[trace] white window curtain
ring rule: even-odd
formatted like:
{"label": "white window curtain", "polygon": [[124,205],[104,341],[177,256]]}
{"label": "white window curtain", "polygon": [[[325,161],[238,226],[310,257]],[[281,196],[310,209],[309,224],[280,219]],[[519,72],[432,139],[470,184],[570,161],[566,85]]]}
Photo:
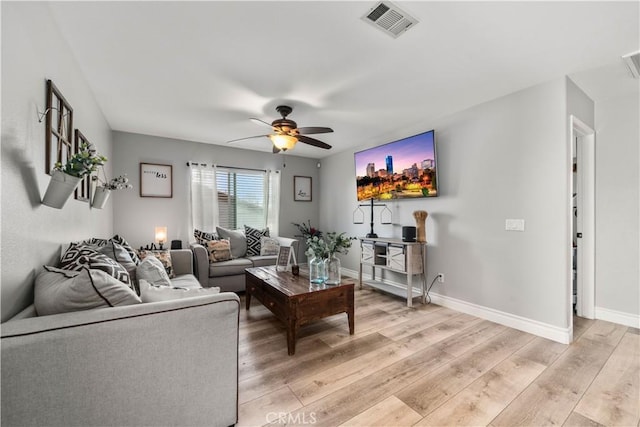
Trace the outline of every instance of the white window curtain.
{"label": "white window curtain", "polygon": [[280,171],[267,171],[268,178],[265,182],[265,192],[267,195],[266,224],[269,229],[271,236],[279,236],[279,219],[280,185]]}
{"label": "white window curtain", "polygon": [[191,230],[193,236],[193,230],[197,229],[208,232],[214,232],[219,224],[219,218],[218,197],[216,179],[216,167],[207,166],[207,165],[191,163],[190,168],[191,174],[190,187],[191,209]]}

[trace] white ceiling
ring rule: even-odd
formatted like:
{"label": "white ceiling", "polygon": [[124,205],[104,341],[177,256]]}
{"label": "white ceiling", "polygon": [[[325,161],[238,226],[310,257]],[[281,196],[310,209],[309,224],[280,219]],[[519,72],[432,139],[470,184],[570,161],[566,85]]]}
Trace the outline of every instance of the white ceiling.
{"label": "white ceiling", "polygon": [[[429,127],[429,120],[536,84],[569,75],[595,99],[616,90],[637,90],[638,80],[632,80],[619,56],[639,50],[639,2],[394,2],[420,22],[396,40],[359,19],[375,5],[374,1],[323,1],[143,2],[50,2],[51,9],[111,127],[116,130],[225,145],[228,140],[266,133],[269,129],[248,120],[252,116],[270,122],[278,117],[274,107],[283,103],[295,108],[289,117],[302,126],[329,126],[336,132],[316,137],[334,146],[331,151],[298,144],[290,154],[319,158],[353,147],[384,142],[387,135],[405,135],[403,128]],[[232,146],[270,152],[270,142],[265,137],[237,143]],[[611,83],[611,74],[625,81],[622,85]]]}

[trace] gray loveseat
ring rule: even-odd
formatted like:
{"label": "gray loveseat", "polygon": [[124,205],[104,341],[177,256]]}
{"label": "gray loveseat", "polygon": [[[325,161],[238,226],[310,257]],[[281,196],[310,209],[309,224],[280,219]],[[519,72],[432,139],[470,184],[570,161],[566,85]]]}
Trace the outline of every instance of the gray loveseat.
{"label": "gray loveseat", "polygon": [[[193,242],[190,246],[193,252],[195,259],[195,273],[200,283],[204,287],[220,287],[222,292],[237,292],[245,290],[245,268],[271,265],[275,265],[277,260],[277,255],[269,255],[247,256],[239,257],[226,261],[210,263],[208,251],[203,245]],[[298,242],[296,239],[274,236],[272,238],[277,240],[280,246],[290,246],[294,255],[297,251],[297,246]]]}
{"label": "gray loveseat", "polygon": [[[167,425],[229,426],[237,423],[238,393],[238,345],[239,299],[235,294],[227,292],[185,299],[88,310],[37,317],[33,305],[1,325],[1,385],[2,391],[1,425],[6,426],[44,425],[49,426],[98,425],[102,426]],[[186,249],[172,252],[176,286],[199,286],[193,274],[192,252]]]}

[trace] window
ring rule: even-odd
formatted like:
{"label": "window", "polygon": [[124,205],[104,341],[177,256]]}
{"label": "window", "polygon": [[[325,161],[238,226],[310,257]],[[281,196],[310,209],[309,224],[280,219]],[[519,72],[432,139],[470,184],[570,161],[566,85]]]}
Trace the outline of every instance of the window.
{"label": "window", "polygon": [[245,225],[257,228],[266,228],[267,213],[266,211],[267,203],[265,191],[265,181],[266,177],[264,173],[256,173],[249,171],[233,171],[217,168],[216,173],[216,182],[218,195],[219,223],[221,227],[232,229],[241,228]]}
{"label": "window", "polygon": [[192,229],[197,229],[208,232],[215,231],[215,227],[219,226],[230,229],[242,229],[244,225],[259,228],[269,227],[271,233],[277,236],[279,221],[279,198],[280,176],[279,171],[259,171],[239,169],[224,167],[208,167],[202,164],[190,163],[191,173],[191,209]]}

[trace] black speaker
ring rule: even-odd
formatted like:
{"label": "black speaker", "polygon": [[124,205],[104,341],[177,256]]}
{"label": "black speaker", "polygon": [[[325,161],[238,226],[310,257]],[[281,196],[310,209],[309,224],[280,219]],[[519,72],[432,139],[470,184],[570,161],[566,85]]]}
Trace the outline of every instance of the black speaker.
{"label": "black speaker", "polygon": [[171,243],[171,249],[182,249],[182,241],[180,240],[172,240]]}
{"label": "black speaker", "polygon": [[402,241],[407,242],[415,242],[416,240],[416,227],[414,226],[403,226],[402,229]]}

